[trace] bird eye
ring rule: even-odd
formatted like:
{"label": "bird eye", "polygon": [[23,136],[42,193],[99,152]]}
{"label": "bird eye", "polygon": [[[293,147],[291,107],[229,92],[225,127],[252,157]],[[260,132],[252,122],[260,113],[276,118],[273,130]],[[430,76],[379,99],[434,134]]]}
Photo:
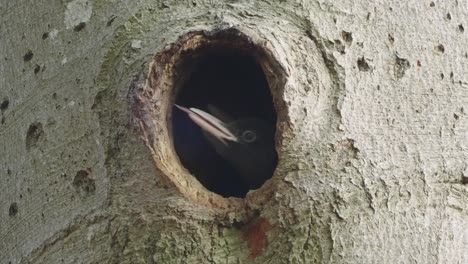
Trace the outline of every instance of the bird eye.
{"label": "bird eye", "polygon": [[254,132],[250,130],[247,130],[242,133],[242,137],[243,141],[244,141],[248,143],[250,143],[256,140],[256,136],[255,132]]}

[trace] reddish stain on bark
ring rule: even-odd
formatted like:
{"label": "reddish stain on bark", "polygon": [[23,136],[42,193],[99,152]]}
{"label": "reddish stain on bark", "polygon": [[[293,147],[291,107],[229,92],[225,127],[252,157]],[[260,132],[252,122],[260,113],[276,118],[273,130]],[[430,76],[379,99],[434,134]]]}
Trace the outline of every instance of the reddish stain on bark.
{"label": "reddish stain on bark", "polygon": [[260,218],[242,228],[243,235],[243,239],[247,241],[249,245],[251,253],[250,254],[250,258],[254,259],[260,255],[267,245],[267,238],[266,234],[272,227],[268,220],[264,218]]}

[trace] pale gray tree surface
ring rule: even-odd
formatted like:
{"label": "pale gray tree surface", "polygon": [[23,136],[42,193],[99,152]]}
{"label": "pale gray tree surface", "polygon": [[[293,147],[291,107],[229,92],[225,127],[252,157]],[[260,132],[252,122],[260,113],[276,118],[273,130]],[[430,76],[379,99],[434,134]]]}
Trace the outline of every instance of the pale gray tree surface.
{"label": "pale gray tree surface", "polygon": [[[468,31],[468,4],[466,0],[354,1],[309,0],[297,1],[242,1],[52,0],[46,1],[0,0],[0,263],[468,263]],[[181,165],[173,151],[166,119],[171,101],[170,70],[159,88],[145,79],[160,78],[156,55],[168,50],[191,32],[212,32],[234,28],[269,56],[262,65],[269,81],[278,115],[276,142],[279,162],[273,178],[258,190],[249,192],[245,199],[220,197],[204,189]],[[200,33],[181,46],[192,48],[203,42],[204,33]],[[132,90],[142,92],[129,95]]]}

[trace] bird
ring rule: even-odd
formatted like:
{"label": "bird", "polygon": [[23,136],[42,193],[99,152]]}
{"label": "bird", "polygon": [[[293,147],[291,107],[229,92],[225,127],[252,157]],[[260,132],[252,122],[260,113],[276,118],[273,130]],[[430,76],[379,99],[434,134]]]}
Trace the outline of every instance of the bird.
{"label": "bird", "polygon": [[[222,120],[202,110],[195,108],[189,108],[174,104],[177,108],[186,113],[191,120],[202,129],[204,137],[220,156],[230,164],[237,172],[241,181],[247,186],[249,190],[258,189],[267,179],[271,178],[277,163],[277,155],[274,142],[275,127],[271,124],[262,119],[254,117],[250,118],[243,118],[235,120],[229,120],[224,116]],[[220,117],[219,111],[214,110],[215,108],[211,106],[212,112],[218,112],[218,116]]]}

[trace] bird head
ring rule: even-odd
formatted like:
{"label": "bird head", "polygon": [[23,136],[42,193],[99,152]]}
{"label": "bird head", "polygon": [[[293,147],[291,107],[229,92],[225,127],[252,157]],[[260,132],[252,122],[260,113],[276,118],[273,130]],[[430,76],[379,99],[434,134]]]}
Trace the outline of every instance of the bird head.
{"label": "bird head", "polygon": [[259,118],[248,118],[229,121],[223,121],[208,113],[196,108],[187,108],[176,105],[177,108],[187,113],[191,120],[197,124],[203,131],[204,136],[220,156],[230,163],[238,172],[242,179],[249,187],[249,189],[255,189],[261,186],[265,180],[271,177],[276,165],[277,155],[274,146],[274,126]]}

